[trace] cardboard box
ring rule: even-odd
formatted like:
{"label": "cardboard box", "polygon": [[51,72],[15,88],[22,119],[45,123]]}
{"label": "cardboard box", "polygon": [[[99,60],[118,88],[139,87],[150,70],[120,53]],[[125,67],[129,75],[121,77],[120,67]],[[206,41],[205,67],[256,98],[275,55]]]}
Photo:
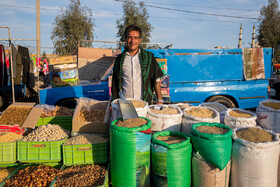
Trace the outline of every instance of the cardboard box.
{"label": "cardboard box", "polygon": [[[12,104],[6,109],[6,110],[12,107],[15,107],[32,108],[24,122],[22,126],[21,126],[18,124],[10,125],[4,124],[0,124],[0,132],[14,132],[20,134],[22,134],[28,130],[28,128],[34,129],[44,109],[35,107],[33,106],[37,103],[33,103],[17,102]],[[3,115],[5,112],[4,110],[4,112]]]}
{"label": "cardboard box", "polygon": [[[104,134],[108,134],[108,125],[110,117],[110,102],[108,101],[100,101],[92,99],[86,98],[80,98],[78,101],[74,114],[72,124],[72,133],[87,133]],[[79,113],[84,110],[90,111],[95,110],[104,110],[105,114],[103,122],[96,122],[82,121],[78,121],[77,118],[79,114]]]}
{"label": "cardboard box", "polygon": [[164,74],[165,75],[167,75],[167,59],[164,59],[156,58],[156,60],[158,63],[160,67],[160,68]]}
{"label": "cardboard box", "polygon": [[73,63],[77,63],[77,57],[75,56],[61,56],[59,57],[49,58],[49,64],[51,65],[60,64]]}

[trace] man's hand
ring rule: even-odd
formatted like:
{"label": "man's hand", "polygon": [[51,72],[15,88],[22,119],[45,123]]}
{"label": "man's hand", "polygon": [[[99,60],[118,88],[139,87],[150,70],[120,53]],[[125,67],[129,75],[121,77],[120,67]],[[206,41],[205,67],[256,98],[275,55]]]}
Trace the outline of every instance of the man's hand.
{"label": "man's hand", "polygon": [[158,102],[155,104],[159,105],[164,103],[161,101],[156,101]]}

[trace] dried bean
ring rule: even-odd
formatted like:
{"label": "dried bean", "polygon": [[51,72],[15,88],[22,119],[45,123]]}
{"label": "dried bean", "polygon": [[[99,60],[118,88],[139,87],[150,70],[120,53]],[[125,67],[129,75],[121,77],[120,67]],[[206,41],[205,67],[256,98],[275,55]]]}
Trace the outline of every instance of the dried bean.
{"label": "dried bean", "polygon": [[61,140],[69,136],[70,133],[62,128],[60,126],[51,124],[46,124],[48,125],[44,125],[40,126],[34,130],[25,137],[24,137],[22,141],[56,141]]}
{"label": "dried bean", "polygon": [[10,132],[6,133],[4,133],[0,135],[0,143],[4,143],[13,142],[21,139],[22,137],[22,135]]}
{"label": "dried bean", "polygon": [[77,186],[81,187],[90,186],[99,186],[103,184],[107,171],[103,166],[95,165],[88,165],[84,166],[78,165],[76,165],[71,167],[67,168],[59,173],[55,184],[56,187],[67,186]]}
{"label": "dried bean", "polygon": [[83,121],[98,122],[103,122],[105,114],[105,111],[101,110],[95,110],[91,111],[81,111],[78,116],[78,121]]}
{"label": "dried bean", "polygon": [[47,165],[42,165],[38,166],[34,166],[30,167],[30,166],[24,169],[20,170],[14,175],[9,179],[5,181],[5,186],[41,186],[41,187],[45,186],[49,186],[53,179],[56,177],[60,170]]}

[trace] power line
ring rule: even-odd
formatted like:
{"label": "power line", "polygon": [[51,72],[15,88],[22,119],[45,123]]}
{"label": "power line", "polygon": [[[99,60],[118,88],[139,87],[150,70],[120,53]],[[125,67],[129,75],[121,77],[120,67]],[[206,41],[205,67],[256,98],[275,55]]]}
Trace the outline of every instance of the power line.
{"label": "power line", "polygon": [[[250,19],[257,20],[258,18],[249,17],[239,16],[235,16],[229,15],[219,14],[207,13],[195,11],[184,10],[171,8],[162,7],[158,6],[150,5],[144,5],[147,7],[156,8],[161,9],[174,11],[181,12],[196,14],[204,15],[213,16],[222,17],[231,18],[246,19]],[[114,1],[120,2],[124,2],[126,1],[120,0],[115,0]]]}

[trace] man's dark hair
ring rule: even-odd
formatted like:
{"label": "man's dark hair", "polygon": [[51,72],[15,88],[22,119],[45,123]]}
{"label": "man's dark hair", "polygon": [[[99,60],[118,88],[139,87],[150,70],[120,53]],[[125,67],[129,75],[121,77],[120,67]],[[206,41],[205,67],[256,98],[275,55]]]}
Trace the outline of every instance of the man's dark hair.
{"label": "man's dark hair", "polygon": [[134,31],[138,31],[139,33],[140,38],[142,38],[142,31],[140,27],[136,25],[132,25],[128,26],[125,30],[125,34],[124,32],[125,36],[125,40],[128,36],[129,32]]}

